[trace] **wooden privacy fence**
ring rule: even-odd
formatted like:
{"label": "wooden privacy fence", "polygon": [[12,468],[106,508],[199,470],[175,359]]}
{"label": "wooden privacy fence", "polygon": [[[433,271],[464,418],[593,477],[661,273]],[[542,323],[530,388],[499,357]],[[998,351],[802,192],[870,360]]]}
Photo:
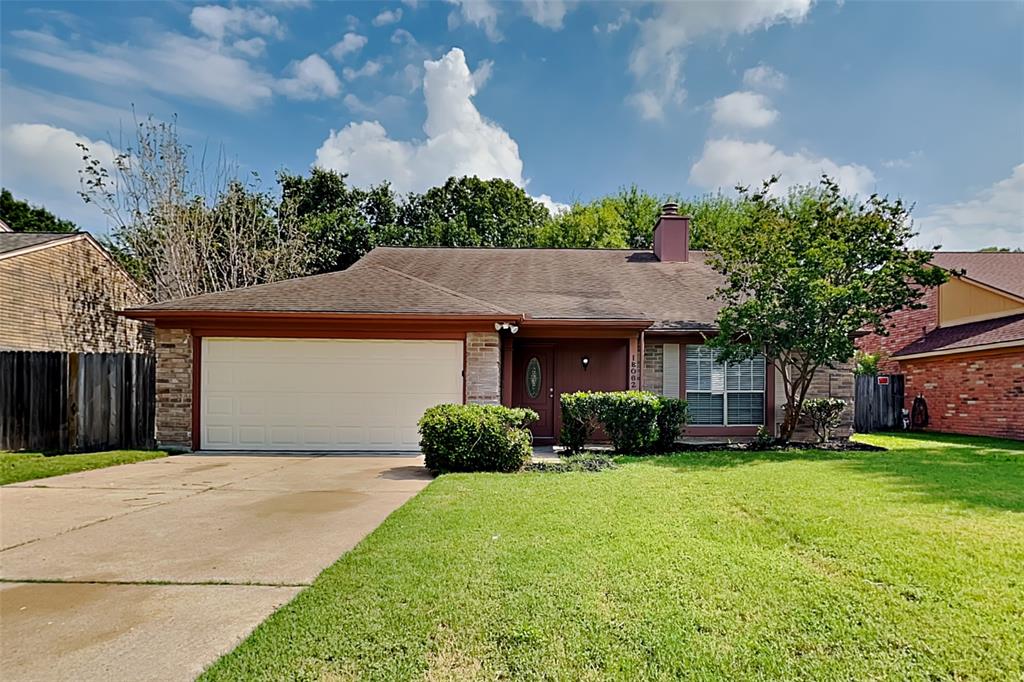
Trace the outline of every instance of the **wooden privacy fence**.
{"label": "wooden privacy fence", "polygon": [[854,427],[857,432],[866,433],[882,430],[899,430],[902,426],[902,412],[904,397],[904,376],[899,374],[891,375],[869,376],[855,376],[855,412]]}
{"label": "wooden privacy fence", "polygon": [[155,363],[152,355],[125,353],[83,353],[0,351],[0,450],[61,451],[81,451],[120,448],[153,448],[155,441]]}

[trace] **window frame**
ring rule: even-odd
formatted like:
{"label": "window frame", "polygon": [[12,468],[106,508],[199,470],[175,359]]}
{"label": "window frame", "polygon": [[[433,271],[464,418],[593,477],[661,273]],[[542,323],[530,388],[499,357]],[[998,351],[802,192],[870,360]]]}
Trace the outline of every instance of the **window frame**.
{"label": "window frame", "polygon": [[[711,396],[722,395],[722,420],[718,422],[690,423],[695,427],[701,428],[706,427],[714,428],[719,427],[752,427],[765,426],[768,420],[769,384],[768,370],[770,366],[763,354],[759,355],[763,362],[760,389],[729,389],[729,366],[737,363],[718,362],[716,352],[710,357],[712,376],[709,390],[690,390],[687,386],[682,386],[682,392],[688,401],[690,393],[701,394]],[[729,422],[729,393],[761,395],[761,418],[759,422]],[[714,387],[714,376],[715,364],[720,366],[722,375],[721,392],[715,392]],[[706,348],[706,344],[686,344],[685,352],[681,353],[684,366],[688,364],[691,346],[696,349]],[[690,372],[687,366],[686,383],[690,383]],[[704,358],[697,358],[698,362],[707,360]]]}

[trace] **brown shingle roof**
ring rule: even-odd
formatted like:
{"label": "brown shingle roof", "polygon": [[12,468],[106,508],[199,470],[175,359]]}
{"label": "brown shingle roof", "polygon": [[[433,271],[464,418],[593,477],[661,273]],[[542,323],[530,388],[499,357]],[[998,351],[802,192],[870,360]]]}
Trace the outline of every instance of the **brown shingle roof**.
{"label": "brown shingle roof", "polygon": [[1024,253],[1000,252],[938,252],[933,255],[932,263],[946,270],[964,270],[967,278],[988,286],[1024,298]]}
{"label": "brown shingle roof", "polygon": [[0,254],[9,253],[49,242],[77,236],[78,233],[38,233],[16,232],[0,232]]}
{"label": "brown shingle roof", "polygon": [[977,346],[1018,341],[1024,341],[1024,313],[955,326],[943,327],[934,330],[892,355],[896,358],[911,355],[949,351],[965,350]]}
{"label": "brown shingle roof", "polygon": [[617,250],[376,248],[348,270],[155,304],[143,310],[311,312],[484,315],[497,314],[520,314],[537,319],[654,320],[656,328],[712,329],[719,305],[708,298],[723,281],[704,261],[703,252],[691,252],[689,263],[661,263],[649,251]]}

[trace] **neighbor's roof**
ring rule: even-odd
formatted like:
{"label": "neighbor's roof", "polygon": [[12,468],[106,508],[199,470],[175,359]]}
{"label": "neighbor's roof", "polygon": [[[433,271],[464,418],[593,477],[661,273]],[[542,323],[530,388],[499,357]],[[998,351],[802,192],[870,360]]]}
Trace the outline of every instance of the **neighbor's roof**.
{"label": "neighbor's roof", "polygon": [[1024,298],[1024,253],[1004,252],[938,252],[933,255],[932,263],[946,270],[964,270],[967,279],[1015,296]]}
{"label": "neighbor's roof", "polygon": [[653,321],[656,329],[712,329],[719,305],[708,298],[724,280],[705,263],[704,252],[691,251],[689,263],[662,263],[649,251],[576,249],[404,248],[377,247],[348,270],[154,304],[138,311],[258,312],[321,312],[473,315],[520,315],[535,319]]}
{"label": "neighbor's roof", "polygon": [[954,326],[937,328],[904,348],[893,354],[894,358],[927,354],[940,354],[958,352],[965,352],[983,347],[990,347],[995,344],[1005,345],[1024,341],[1024,313]]}
{"label": "neighbor's roof", "polygon": [[39,233],[17,232],[0,232],[0,254],[10,254],[52,242],[76,237],[79,233]]}

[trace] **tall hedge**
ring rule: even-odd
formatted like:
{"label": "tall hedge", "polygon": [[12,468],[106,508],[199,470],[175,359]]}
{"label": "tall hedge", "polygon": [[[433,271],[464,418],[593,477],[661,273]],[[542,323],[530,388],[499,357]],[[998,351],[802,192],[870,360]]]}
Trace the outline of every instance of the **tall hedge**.
{"label": "tall hedge", "polygon": [[591,438],[596,427],[601,425],[617,451],[632,454],[670,450],[688,420],[687,401],[661,396],[650,392],[634,391],[616,392],[582,392],[562,394],[561,399],[563,425],[559,443],[571,453],[579,453]]}

